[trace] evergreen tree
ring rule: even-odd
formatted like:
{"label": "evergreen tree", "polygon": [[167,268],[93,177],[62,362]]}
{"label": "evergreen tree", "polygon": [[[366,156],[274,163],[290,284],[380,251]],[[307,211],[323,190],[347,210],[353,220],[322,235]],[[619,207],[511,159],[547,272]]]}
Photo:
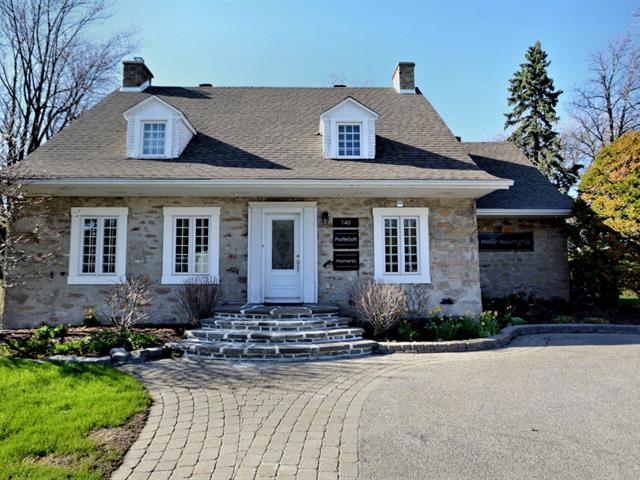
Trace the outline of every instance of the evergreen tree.
{"label": "evergreen tree", "polygon": [[505,129],[515,127],[508,139],[521,148],[534,165],[562,191],[566,193],[577,180],[577,166],[567,168],[562,160],[560,135],[554,129],[554,124],[559,120],[556,109],[562,90],[556,90],[552,79],[548,76],[547,69],[550,64],[546,53],[542,48],[540,42],[536,42],[533,46],[529,47],[525,55],[526,61],[514,75],[510,81],[508,104],[514,109],[506,115]]}

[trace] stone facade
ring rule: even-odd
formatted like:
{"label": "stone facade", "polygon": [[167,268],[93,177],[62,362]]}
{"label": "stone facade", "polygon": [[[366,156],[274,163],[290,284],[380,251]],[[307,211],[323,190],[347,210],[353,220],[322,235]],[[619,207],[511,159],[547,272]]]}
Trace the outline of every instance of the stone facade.
{"label": "stone facade", "polygon": [[543,298],[559,297],[565,299],[569,299],[569,278],[565,224],[565,219],[491,219],[481,218],[477,221],[479,233],[498,232],[508,233],[523,232],[533,232],[534,240],[534,250],[517,252],[505,251],[490,252],[484,251],[480,252],[480,276],[483,297],[499,297],[518,292],[532,292]]}
{"label": "stone facade", "polygon": [[[4,328],[38,325],[45,321],[76,324],[82,321],[86,307],[94,307],[100,312],[108,286],[67,284],[69,241],[71,207],[125,206],[129,208],[128,229],[127,274],[147,274],[153,282],[152,290],[154,301],[149,313],[152,323],[172,323],[180,321],[175,305],[175,286],[160,284],[162,270],[163,206],[221,206],[220,243],[220,272],[223,302],[245,302],[247,293],[247,257],[248,201],[267,200],[258,198],[160,198],[156,197],[92,198],[56,197],[47,205],[46,220],[51,228],[59,233],[59,240],[33,245],[33,249],[56,250],[55,260],[46,266],[36,265],[27,268],[33,275],[25,286],[8,289],[6,297]],[[479,313],[481,309],[475,205],[471,199],[404,199],[405,207],[429,207],[430,264],[432,283],[428,286],[431,306],[436,307],[444,300],[443,310],[454,313]],[[373,272],[373,236],[372,207],[395,207],[396,199],[362,198],[319,198],[303,200],[317,202],[318,220],[318,275],[319,301],[335,303],[343,307],[348,306],[348,294],[351,283],[360,275],[370,276]],[[332,266],[332,225],[321,225],[320,216],[325,210],[332,217],[358,217],[360,221],[360,272],[334,272]],[[28,216],[20,222],[34,222]]]}

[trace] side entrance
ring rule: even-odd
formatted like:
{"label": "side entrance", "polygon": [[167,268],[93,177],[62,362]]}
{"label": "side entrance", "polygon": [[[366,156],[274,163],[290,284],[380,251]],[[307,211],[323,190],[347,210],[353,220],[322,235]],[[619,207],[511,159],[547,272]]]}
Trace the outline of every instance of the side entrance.
{"label": "side entrance", "polygon": [[317,303],[317,208],[315,202],[250,202],[248,220],[248,303]]}

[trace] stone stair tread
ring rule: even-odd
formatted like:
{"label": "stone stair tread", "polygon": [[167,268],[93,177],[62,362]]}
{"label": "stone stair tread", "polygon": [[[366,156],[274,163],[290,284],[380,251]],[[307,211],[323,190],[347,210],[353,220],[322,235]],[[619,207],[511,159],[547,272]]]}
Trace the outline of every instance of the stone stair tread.
{"label": "stone stair tread", "polygon": [[270,361],[305,360],[316,360],[363,356],[372,353],[376,342],[369,340],[362,340],[331,342],[323,342],[302,344],[296,343],[282,343],[278,344],[218,342],[183,340],[169,344],[172,349],[182,351],[186,356],[203,359],[257,360]]}
{"label": "stone stair tread", "polygon": [[236,342],[241,341],[247,341],[277,343],[279,339],[284,342],[299,341],[319,341],[329,338],[348,337],[343,340],[353,340],[361,337],[364,329],[352,327],[344,327],[342,328],[329,328],[309,330],[292,330],[284,331],[280,330],[266,331],[239,329],[213,328],[203,328],[190,330],[186,332],[187,338],[194,338],[215,341],[227,340]]}
{"label": "stone stair tread", "polygon": [[308,330],[332,328],[347,328],[351,319],[348,317],[334,317],[330,318],[296,319],[207,319],[201,320],[201,328],[207,328],[216,329],[220,328],[225,329],[248,330],[294,330]]}

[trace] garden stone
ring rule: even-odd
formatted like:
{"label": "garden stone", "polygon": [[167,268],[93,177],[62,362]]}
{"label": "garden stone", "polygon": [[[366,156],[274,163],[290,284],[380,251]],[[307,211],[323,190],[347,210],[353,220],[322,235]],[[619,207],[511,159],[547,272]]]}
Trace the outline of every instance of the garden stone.
{"label": "garden stone", "polygon": [[125,363],[129,361],[131,357],[131,353],[124,351],[126,352],[116,352],[110,356],[113,363]]}
{"label": "garden stone", "polygon": [[112,356],[117,353],[127,353],[127,350],[124,348],[119,347],[115,347],[110,350],[110,355]]}

